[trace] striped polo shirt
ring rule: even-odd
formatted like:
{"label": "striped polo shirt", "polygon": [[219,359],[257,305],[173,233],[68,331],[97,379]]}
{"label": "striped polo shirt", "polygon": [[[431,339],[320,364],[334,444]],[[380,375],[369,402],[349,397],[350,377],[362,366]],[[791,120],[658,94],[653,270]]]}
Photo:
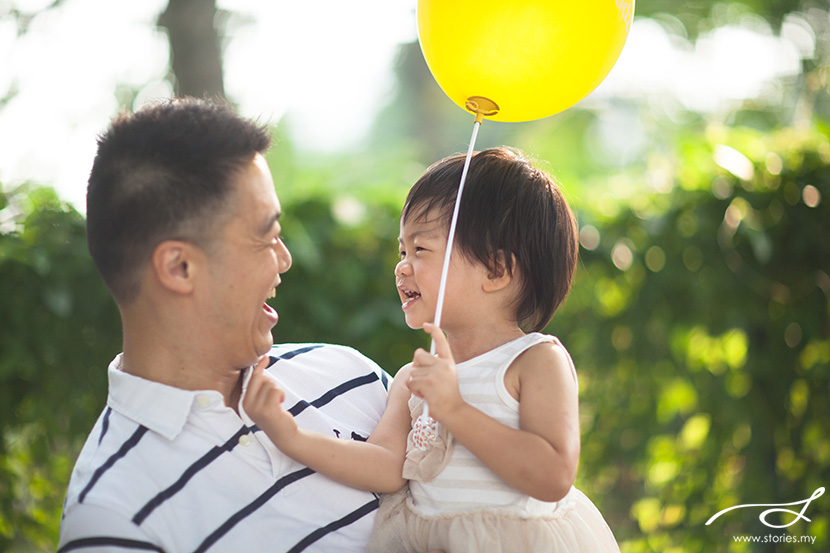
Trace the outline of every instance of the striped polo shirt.
{"label": "striped polo shirt", "polygon": [[[226,406],[219,391],[187,391],[146,380],[120,371],[121,354],[109,365],[109,399],[79,456],[68,487],[60,533],[59,552],[79,551],[92,553],[133,551],[196,552],[281,552],[364,551],[378,504],[376,495],[339,484],[282,455],[240,407],[240,415]],[[292,413],[300,426],[343,439],[366,440],[385,409],[389,378],[376,364],[349,347],[319,344],[287,344],[273,347],[267,373],[276,379],[285,393],[284,407]],[[243,383],[243,395],[250,375],[249,370]]]}

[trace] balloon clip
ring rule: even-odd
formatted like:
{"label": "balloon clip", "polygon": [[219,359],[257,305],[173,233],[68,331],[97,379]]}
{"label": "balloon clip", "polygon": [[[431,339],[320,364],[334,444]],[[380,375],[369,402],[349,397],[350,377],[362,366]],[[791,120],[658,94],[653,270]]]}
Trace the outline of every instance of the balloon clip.
{"label": "balloon clip", "polygon": [[480,123],[483,117],[496,115],[499,111],[499,106],[493,101],[485,97],[479,96],[472,96],[467,98],[465,105],[466,109],[475,114],[476,114],[476,121]]}

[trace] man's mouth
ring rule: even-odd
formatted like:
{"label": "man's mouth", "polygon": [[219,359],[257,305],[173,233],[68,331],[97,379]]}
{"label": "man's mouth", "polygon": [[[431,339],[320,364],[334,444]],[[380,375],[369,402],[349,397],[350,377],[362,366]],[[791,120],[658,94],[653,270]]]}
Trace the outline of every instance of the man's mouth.
{"label": "man's mouth", "polygon": [[278,319],[278,314],[275,309],[268,304],[267,300],[276,297],[276,286],[270,290],[265,302],[263,302],[262,307],[267,317],[272,321],[272,325],[276,324]]}

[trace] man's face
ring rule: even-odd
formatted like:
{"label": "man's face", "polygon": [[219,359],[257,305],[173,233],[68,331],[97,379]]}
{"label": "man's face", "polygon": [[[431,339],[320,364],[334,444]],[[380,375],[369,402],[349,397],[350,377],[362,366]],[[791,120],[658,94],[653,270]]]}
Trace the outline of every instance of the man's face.
{"label": "man's face", "polygon": [[258,153],[253,161],[237,175],[235,192],[231,194],[228,208],[231,212],[228,221],[220,232],[216,246],[208,256],[207,286],[205,300],[210,319],[205,326],[212,329],[210,335],[199,338],[221,346],[223,355],[234,368],[243,368],[255,363],[257,359],[269,351],[273,343],[271,330],[278,320],[277,312],[265,302],[275,295],[275,289],[281,282],[280,275],[291,267],[291,256],[280,237],[281,228],[279,222],[281,210],[270,172],[264,158]]}

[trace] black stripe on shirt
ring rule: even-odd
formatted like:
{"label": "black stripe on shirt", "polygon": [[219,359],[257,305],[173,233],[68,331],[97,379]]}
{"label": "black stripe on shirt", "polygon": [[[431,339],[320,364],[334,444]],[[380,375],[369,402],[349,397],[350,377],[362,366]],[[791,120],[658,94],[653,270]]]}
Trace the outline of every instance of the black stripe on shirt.
{"label": "black stripe on shirt", "polygon": [[289,485],[316,472],[308,468],[304,468],[287,475],[281,478],[273,485],[250,504],[233,515],[224,523],[207,537],[193,553],[200,553],[206,551],[233,528],[237,524],[249,516],[262,506],[280,491]]}
{"label": "black stripe on shirt", "polygon": [[222,446],[215,446],[185,470],[175,483],[160,492],[135,514],[132,520],[136,525],[141,525],[152,512],[163,503],[183,489],[193,476],[206,467],[223,453],[228,452],[238,445],[240,437],[258,429],[257,427],[249,427],[243,426],[228,440]]}
{"label": "black stripe on shirt", "polygon": [[101,431],[98,441],[98,445],[101,445],[102,441],[104,437],[107,432],[109,425],[109,420],[113,410],[109,407],[107,407],[104,414]]}
{"label": "black stripe on shirt", "polygon": [[266,368],[269,368],[281,360],[289,360],[297,356],[323,347],[323,344],[315,344],[287,352],[278,356],[269,356],[270,361]]}
{"label": "black stripe on shirt", "polygon": [[285,553],[297,553],[301,552],[314,543],[327,535],[353,523],[378,508],[379,503],[378,499],[374,499],[340,519],[316,530],[307,536]]}
{"label": "black stripe on shirt", "polygon": [[374,372],[369,373],[369,374],[347,381],[328,391],[318,398],[309,403],[304,400],[298,402],[288,410],[295,417],[300,413],[310,406],[318,408],[329,403],[339,396],[351,390],[373,382],[379,380],[378,374]]}
{"label": "black stripe on shirt", "polygon": [[155,551],[161,553],[165,553],[162,548],[152,543],[143,541],[107,536],[93,537],[79,539],[70,541],[56,551],[59,553],[63,553],[82,548],[95,547],[119,547],[125,549],[151,551]]}
{"label": "black stripe on shirt", "polygon": [[142,437],[144,436],[148,429],[140,425],[130,438],[122,444],[120,448],[112,455],[108,458],[106,462],[95,471],[91,479],[85,488],[81,492],[78,499],[79,503],[83,503],[84,499],[104,473],[112,467],[115,463],[126,455],[132,448],[136,446]]}

